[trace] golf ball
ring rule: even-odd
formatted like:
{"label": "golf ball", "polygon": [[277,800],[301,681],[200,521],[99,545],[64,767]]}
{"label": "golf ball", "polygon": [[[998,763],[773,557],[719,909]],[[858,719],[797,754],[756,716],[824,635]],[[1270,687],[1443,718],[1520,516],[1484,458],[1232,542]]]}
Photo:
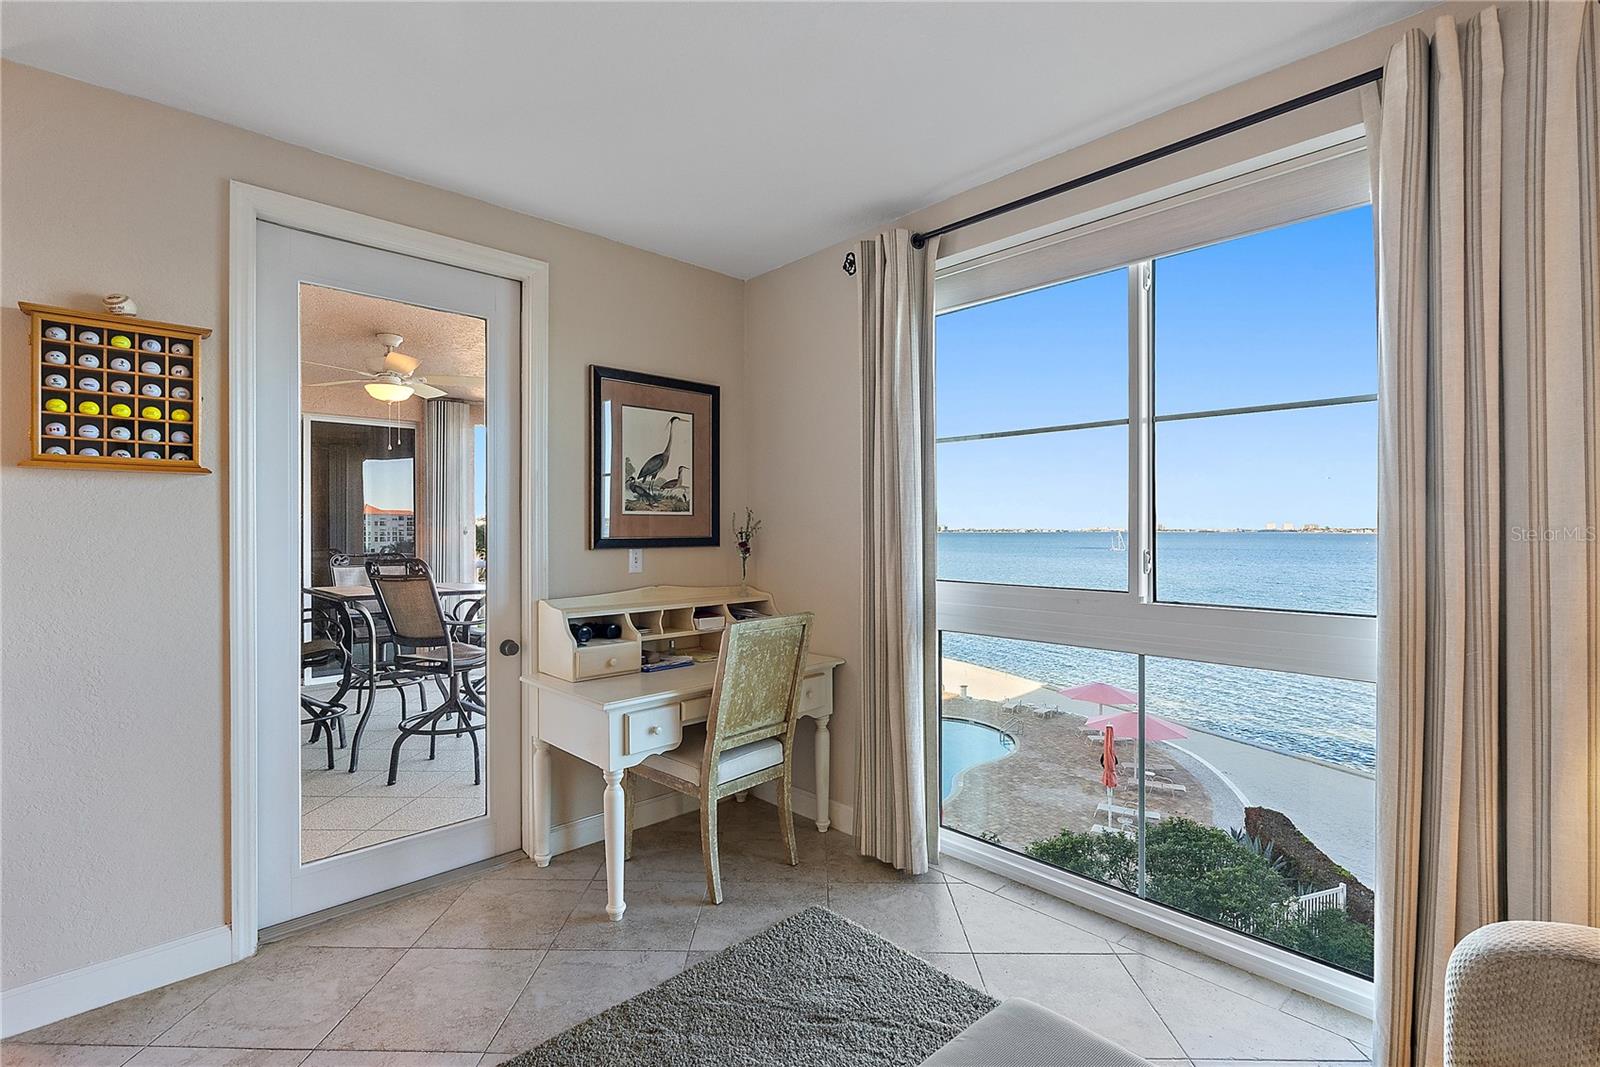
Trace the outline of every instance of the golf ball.
{"label": "golf ball", "polygon": [[110,383],[110,390],[115,393],[126,395],[131,394],[132,390],[132,386],[129,382],[117,380]]}
{"label": "golf ball", "polygon": [[45,353],[44,358],[46,362],[58,365],[65,365],[68,361],[66,354],[59,350],[52,350]]}
{"label": "golf ball", "polygon": [[117,334],[111,337],[109,343],[113,347],[127,349],[132,348],[132,341],[127,335]]}
{"label": "golf ball", "polygon": [[131,453],[128,449],[122,448],[116,448],[110,454],[111,456],[119,458],[131,458]]}
{"label": "golf ball", "polygon": [[162,438],[161,432],[154,428],[148,428],[140,432],[140,436],[143,441],[150,442],[159,442]]}
{"label": "golf ball", "polygon": [[189,399],[191,394],[189,389],[185,386],[180,385],[175,387],[171,390],[171,396],[176,399]]}
{"label": "golf ball", "polygon": [[90,344],[96,344],[100,343],[100,334],[92,330],[83,330],[78,335],[78,340],[83,343]]}
{"label": "golf ball", "polygon": [[110,407],[109,411],[112,416],[122,418],[132,417],[132,407],[125,403],[115,403]]}
{"label": "golf ball", "polygon": [[161,374],[161,365],[155,361],[146,361],[141,364],[141,371],[145,373],[156,374]]}
{"label": "golf ball", "polygon": [[172,411],[171,416],[172,420],[181,422],[189,420],[190,416],[188,411],[180,408]]}
{"label": "golf ball", "polygon": [[90,376],[83,376],[78,381],[78,388],[87,391],[99,391],[100,387],[100,383],[97,378]]}
{"label": "golf ball", "polygon": [[112,358],[109,362],[110,368],[114,370],[127,371],[131,369],[132,365],[130,360],[125,357],[118,356]]}
{"label": "golf ball", "polygon": [[102,453],[96,448],[91,446],[86,446],[79,449],[77,454],[83,456],[98,456]]}
{"label": "golf ball", "polygon": [[186,431],[179,429],[172,432],[171,436],[171,440],[176,443],[189,443],[190,437]]}
{"label": "golf ball", "polygon": [[141,458],[148,459],[162,459],[161,453],[157,450],[146,450],[141,453]]}
{"label": "golf ball", "polygon": [[178,377],[187,377],[189,374],[189,368],[186,364],[179,363],[172,365],[171,372],[172,375]]}
{"label": "golf ball", "polygon": [[81,414],[90,415],[98,415],[101,410],[99,403],[92,400],[84,400],[79,403],[77,409]]}
{"label": "golf ball", "polygon": [[78,437],[91,439],[98,438],[100,434],[99,428],[93,424],[85,424],[78,428]]}
{"label": "golf ball", "polygon": [[44,405],[45,409],[51,412],[58,413],[66,412],[68,408],[67,402],[59,398],[50,398],[45,401]]}
{"label": "golf ball", "polygon": [[76,361],[79,366],[87,368],[98,368],[101,364],[98,356],[92,353],[80,353],[77,358]]}
{"label": "golf ball", "polygon": [[66,427],[63,423],[57,422],[50,422],[45,425],[44,431],[47,435],[54,436],[66,436]]}
{"label": "golf ball", "polygon": [[67,384],[67,380],[65,376],[57,373],[53,373],[46,376],[43,383],[48,387],[53,388],[66,388]]}
{"label": "golf ball", "polygon": [[187,452],[174,452],[171,457],[173,460],[187,460],[190,458]]}
{"label": "golf ball", "polygon": [[65,340],[68,336],[67,332],[64,328],[57,326],[46,327],[44,332],[44,336],[49,339],[56,340]]}
{"label": "golf ball", "polygon": [[160,386],[154,383],[146,383],[140,390],[143,395],[150,397],[158,397],[162,395],[162,391]]}
{"label": "golf ball", "polygon": [[170,351],[176,354],[187,355],[191,351],[187,343],[177,342],[170,345]]}
{"label": "golf ball", "polygon": [[109,436],[118,440],[130,440],[132,436],[131,430],[125,426],[113,426],[109,432]]}
{"label": "golf ball", "polygon": [[160,419],[163,413],[159,407],[152,405],[148,405],[141,410],[141,417],[148,419]]}
{"label": "golf ball", "polygon": [[163,346],[159,340],[151,338],[143,341],[140,346],[142,350],[149,352],[160,352]]}
{"label": "golf ball", "polygon": [[51,446],[45,450],[45,454],[56,455],[66,455],[67,453],[66,449],[61,446]]}

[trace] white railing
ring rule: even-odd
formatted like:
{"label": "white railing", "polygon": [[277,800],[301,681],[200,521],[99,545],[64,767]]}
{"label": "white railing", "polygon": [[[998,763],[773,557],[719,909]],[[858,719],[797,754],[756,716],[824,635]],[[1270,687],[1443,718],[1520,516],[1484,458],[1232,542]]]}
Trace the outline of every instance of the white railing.
{"label": "white railing", "polygon": [[1345,909],[1347,894],[1347,887],[1345,883],[1341,883],[1334,887],[1297,897],[1296,907],[1300,914],[1307,917],[1326,911]]}

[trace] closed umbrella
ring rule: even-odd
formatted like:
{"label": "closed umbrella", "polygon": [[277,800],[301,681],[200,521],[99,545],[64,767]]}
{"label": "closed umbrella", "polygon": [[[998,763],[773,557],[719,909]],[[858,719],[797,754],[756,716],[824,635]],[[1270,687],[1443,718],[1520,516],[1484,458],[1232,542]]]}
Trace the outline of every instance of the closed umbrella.
{"label": "closed umbrella", "polygon": [[1103,753],[1101,758],[1102,766],[1102,781],[1107,793],[1108,830],[1112,828],[1113,810],[1113,796],[1117,781],[1116,767],[1117,763],[1114,747],[1114,728],[1108,727],[1104,731]]}

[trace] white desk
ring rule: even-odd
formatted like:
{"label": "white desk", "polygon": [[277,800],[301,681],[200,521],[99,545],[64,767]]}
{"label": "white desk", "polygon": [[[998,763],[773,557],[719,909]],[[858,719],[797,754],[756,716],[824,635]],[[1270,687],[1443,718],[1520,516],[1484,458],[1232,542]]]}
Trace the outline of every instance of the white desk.
{"label": "white desk", "polygon": [[[575,682],[540,673],[524,677],[523,683],[538,691],[538,712],[532,725],[533,765],[533,860],[542,867],[550,862],[549,750],[552,745],[595,766],[604,776],[604,830],[608,892],[607,913],[613,921],[621,918],[626,906],[623,893],[624,803],[622,786],[623,772],[653,754],[670,750],[681,744],[683,726],[706,720],[717,666],[714,661],[660,672],[639,673]],[[844,662],[836,657],[812,653],[802,682],[799,714],[816,722],[815,760],[818,831],[829,829],[830,720],[833,710],[833,670]]]}

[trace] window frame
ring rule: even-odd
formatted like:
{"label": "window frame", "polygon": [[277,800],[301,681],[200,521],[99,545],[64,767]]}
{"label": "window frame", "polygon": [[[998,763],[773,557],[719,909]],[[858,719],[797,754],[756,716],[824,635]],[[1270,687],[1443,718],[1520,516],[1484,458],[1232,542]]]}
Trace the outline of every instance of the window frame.
{"label": "window frame", "polygon": [[[1285,158],[1272,156],[1216,180],[1096,219],[1020,247],[937,267],[936,280],[980,270],[988,260],[1008,269],[1035,251],[1054,263],[1079,235],[1090,237],[1098,250],[1124,225],[1147,248],[1152,218],[1186,237],[1173,247],[1124,262],[1128,289],[1128,490],[1126,591],[1015,585],[935,578],[936,629],[1075,645],[1374,683],[1378,680],[1376,616],[1156,600],[1155,431],[1157,423],[1224,414],[1376,401],[1376,394],[1325,398],[1155,416],[1154,262],[1157,258],[1352,209],[1351,172],[1365,173],[1366,143],[1358,134]],[[1098,260],[1082,270],[974,301],[967,288],[936,302],[936,316],[1118,269]],[[1244,203],[1252,220],[1273,219],[1267,226],[1247,224],[1237,232],[1215,219],[1218,209]],[[938,500],[936,463],[926,473],[929,499]],[[1334,177],[1316,181],[1317,167],[1327,167]],[[949,443],[993,434],[955,435]],[[1121,420],[1099,420],[1093,425],[1117,425]]]}
{"label": "window frame", "polygon": [[[1127,590],[1115,591],[1020,585],[935,578],[934,629],[941,646],[946,632],[1015,639],[1371,683],[1378,683],[1377,616],[1156,600],[1155,431],[1158,420],[1375,401],[1376,394],[1155,417],[1154,262],[1158,258],[1347,210],[1371,200],[1351,202],[1348,184],[1308,195],[1304,167],[1321,159],[1367,156],[1363,137],[1349,136],[1332,145],[1307,146],[1299,156],[1258,160],[1256,167],[1233,168],[1226,180],[1191,182],[1188,188],[1019,246],[988,254],[1009,261],[1038,247],[1057,260],[1079,231],[1090,237],[1097,256],[1122,220],[1143,228],[1130,231],[1148,246],[1148,220],[1159,214],[1182,231],[1189,212],[1204,213],[1239,202],[1238,191],[1247,188],[1255,218],[1262,217],[1259,200],[1279,197],[1287,217],[1124,260],[1128,289],[1128,441]],[[940,703],[935,696],[926,712],[934,803],[940,850],[1369,1017],[1374,1013],[1371,982],[1336,967],[1048,865],[944,824],[938,781],[941,772]],[[935,300],[938,315],[1117,269],[1102,258],[1068,274],[975,299]],[[936,278],[981,268],[983,257],[963,256],[936,269]],[[930,464],[923,490],[937,501],[937,469]],[[1139,806],[1142,826],[1144,806],[1141,739]],[[1144,713],[1142,657],[1139,714]],[[1143,832],[1139,834],[1142,884]]]}

